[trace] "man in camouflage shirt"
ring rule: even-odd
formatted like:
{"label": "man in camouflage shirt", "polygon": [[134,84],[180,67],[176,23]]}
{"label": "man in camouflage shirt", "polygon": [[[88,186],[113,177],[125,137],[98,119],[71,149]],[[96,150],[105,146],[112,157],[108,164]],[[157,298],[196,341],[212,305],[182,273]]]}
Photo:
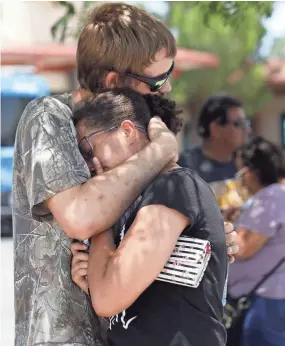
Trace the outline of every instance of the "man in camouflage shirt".
{"label": "man in camouflage shirt", "polygon": [[[15,279],[16,345],[102,345],[99,324],[88,298],[70,279],[70,246],[72,239],[88,239],[90,236],[106,229],[116,222],[142,190],[163,167],[177,156],[177,144],[174,137],[159,120],[154,119],[149,128],[150,145],[126,164],[105,174],[103,179],[99,177],[90,178],[89,169],[78,149],[75,130],[71,118],[73,103],[78,101],[84,92],[78,91],[70,95],[66,94],[53,97],[46,97],[34,100],[26,107],[18,126],[15,145],[13,189],[13,219],[15,254]],[[82,88],[94,92],[101,86],[111,87],[118,82],[118,72],[107,72],[114,67],[120,72],[130,70],[152,76],[162,75],[170,69],[176,52],[175,42],[172,35],[164,25],[141,10],[129,5],[111,4],[104,4],[96,7],[91,14],[89,22],[80,34],[77,56],[79,81]],[[150,92],[148,85],[128,77],[129,82],[134,81],[132,86],[143,93]],[[154,64],[150,64],[150,53],[142,54],[135,45],[140,45],[153,54],[157,53],[158,60]],[[119,41],[129,40],[133,33],[139,31],[137,41],[124,47]],[[151,51],[153,43],[149,34],[150,25],[156,35],[157,51]],[[171,89],[167,79],[160,92],[167,92]],[[128,18],[139,18],[144,21],[144,27],[135,21],[128,22]],[[105,35],[119,32],[118,40],[111,37],[105,41]],[[141,71],[135,70],[138,59],[145,59],[140,62]],[[125,48],[128,56],[133,56],[127,60],[123,54]],[[107,25],[115,11],[116,15],[111,21],[111,27]],[[99,26],[104,27],[106,32],[99,31]],[[128,78],[121,78],[122,83]]]}

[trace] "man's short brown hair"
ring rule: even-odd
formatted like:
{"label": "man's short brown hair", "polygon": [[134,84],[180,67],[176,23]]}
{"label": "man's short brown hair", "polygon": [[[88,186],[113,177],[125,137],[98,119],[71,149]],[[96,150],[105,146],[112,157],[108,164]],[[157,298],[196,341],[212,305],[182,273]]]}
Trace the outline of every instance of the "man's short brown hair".
{"label": "man's short brown hair", "polygon": [[91,11],[88,22],[83,29],[80,35],[77,50],[77,58],[78,78],[80,86],[85,89],[95,92],[98,88],[104,87],[104,78],[107,72],[113,70],[122,73],[127,71],[135,73],[142,74],[143,70],[153,62],[156,53],[163,48],[166,49],[166,56],[175,58],[176,52],[176,45],[174,37],[167,27],[160,21],[142,9],[128,4],[116,3],[104,3],[95,6]]}

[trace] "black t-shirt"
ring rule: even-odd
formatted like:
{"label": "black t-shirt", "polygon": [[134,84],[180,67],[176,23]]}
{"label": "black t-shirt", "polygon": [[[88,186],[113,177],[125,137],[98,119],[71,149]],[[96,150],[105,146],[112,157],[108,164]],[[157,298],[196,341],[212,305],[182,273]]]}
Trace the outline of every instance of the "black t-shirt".
{"label": "black t-shirt", "polygon": [[225,345],[226,333],[221,321],[223,312],[222,299],[227,269],[227,261],[226,244],[222,217],[214,195],[208,185],[193,171],[183,168],[179,168],[157,176],[154,180],[129,210],[127,220],[119,221],[120,229],[117,233],[116,240],[117,246],[130,227],[136,216],[138,210],[145,206],[153,204],[161,204],[178,211],[191,219],[191,225],[184,230],[182,234],[197,238],[210,240],[211,246],[211,257],[203,278],[197,289],[159,281],[154,281],[129,308],[121,313],[110,318],[110,323],[107,335],[109,346],[218,346]]}
{"label": "black t-shirt", "polygon": [[220,181],[227,179],[233,179],[237,171],[235,164],[233,160],[229,162],[220,162],[212,159],[204,155],[201,147],[197,146],[185,150],[180,156],[179,160],[179,164],[183,167],[191,169],[197,172],[202,179],[209,183]]}

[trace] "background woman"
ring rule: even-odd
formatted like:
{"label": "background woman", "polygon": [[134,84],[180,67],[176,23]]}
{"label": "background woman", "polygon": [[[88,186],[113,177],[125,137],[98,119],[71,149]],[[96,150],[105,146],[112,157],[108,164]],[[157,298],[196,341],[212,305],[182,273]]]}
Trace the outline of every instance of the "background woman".
{"label": "background woman", "polygon": [[[236,298],[249,293],[253,288],[285,255],[285,185],[280,183],[280,179],[284,177],[285,167],[284,155],[279,147],[260,137],[252,139],[238,150],[236,154],[236,162],[242,182],[252,196],[242,207],[241,214],[235,225],[238,233],[238,242],[240,249],[236,257],[237,261],[231,266],[229,273],[229,293],[231,297]],[[243,331],[242,346],[285,346],[285,261],[261,286],[256,292],[251,306],[246,316]]]}

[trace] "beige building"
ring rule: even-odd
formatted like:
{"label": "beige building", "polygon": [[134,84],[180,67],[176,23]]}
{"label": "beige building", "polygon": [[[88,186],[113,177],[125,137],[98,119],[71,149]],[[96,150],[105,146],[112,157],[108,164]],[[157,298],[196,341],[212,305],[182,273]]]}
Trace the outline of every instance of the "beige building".
{"label": "beige building", "polygon": [[285,59],[280,59],[278,60],[272,60],[268,62],[265,66],[266,77],[266,81],[267,85],[271,88],[273,95],[272,99],[255,115],[254,120],[254,127],[256,134],[260,134],[269,140],[279,145],[282,145],[285,150]]}
{"label": "beige building", "polygon": [[274,96],[272,100],[267,103],[259,113],[255,115],[254,120],[254,127],[255,133],[263,136],[267,139],[279,145],[281,145],[285,148],[285,92],[282,94]]}

